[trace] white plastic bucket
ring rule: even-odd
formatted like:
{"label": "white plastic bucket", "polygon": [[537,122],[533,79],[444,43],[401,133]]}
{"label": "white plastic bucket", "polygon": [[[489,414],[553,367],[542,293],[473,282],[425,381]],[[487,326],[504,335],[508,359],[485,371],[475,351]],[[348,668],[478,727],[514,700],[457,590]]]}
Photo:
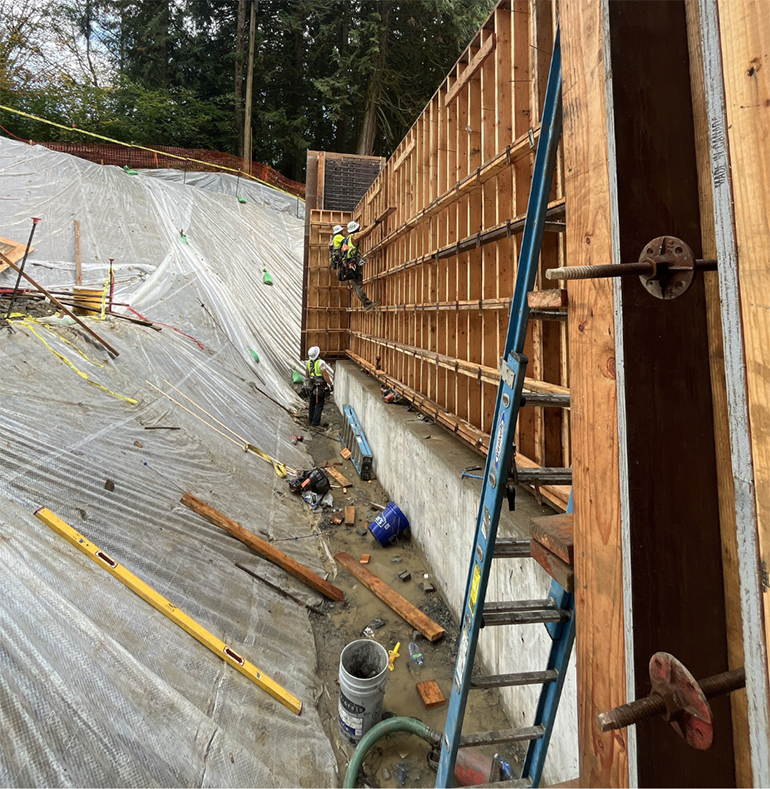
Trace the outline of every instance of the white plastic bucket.
{"label": "white plastic bucket", "polygon": [[384,687],[388,678],[388,654],[384,647],[375,641],[362,639],[350,643],[342,650],[339,669],[340,691],[338,710],[339,725],[342,734],[352,742],[358,742],[366,732],[381,720],[384,696]]}

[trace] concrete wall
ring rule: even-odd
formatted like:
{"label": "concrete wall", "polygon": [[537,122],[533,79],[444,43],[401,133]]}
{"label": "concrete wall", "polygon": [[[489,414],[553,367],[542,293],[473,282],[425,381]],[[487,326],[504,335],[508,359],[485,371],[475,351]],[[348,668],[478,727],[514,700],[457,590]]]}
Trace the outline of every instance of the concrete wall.
{"label": "concrete wall", "polygon": [[[376,476],[410,521],[413,541],[422,549],[434,576],[457,621],[463,604],[482,482],[460,477],[464,467],[484,464],[484,460],[443,428],[420,420],[420,413],[383,402],[379,383],[351,362],[337,362],[335,378],[335,400],[340,408],[346,404],[353,405],[372,450]],[[486,674],[544,670],[551,642],[543,625],[488,627],[480,632],[478,656]],[[575,656],[573,652],[544,772],[542,786],[574,778],[578,773],[577,711]],[[533,559],[501,559],[494,562],[487,593],[488,601],[505,601],[546,598],[552,580]],[[516,511],[510,514],[504,504],[498,536],[527,538],[527,523],[532,516],[554,514],[548,507],[538,505],[533,496],[519,488]],[[503,703],[513,727],[532,725],[540,686],[502,689]]]}

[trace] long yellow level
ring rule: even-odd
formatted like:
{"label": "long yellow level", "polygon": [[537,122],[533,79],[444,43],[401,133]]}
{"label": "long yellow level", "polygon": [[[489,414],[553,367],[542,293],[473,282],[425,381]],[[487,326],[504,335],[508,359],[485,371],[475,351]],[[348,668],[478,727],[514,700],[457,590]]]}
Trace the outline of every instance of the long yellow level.
{"label": "long yellow level", "polygon": [[299,715],[303,706],[301,701],[278,684],[222,641],[204,628],[136,576],[94,545],[51,511],[44,507],[36,511],[37,517],[53,530],[85,554],[100,566],[209,649],[292,711]]}

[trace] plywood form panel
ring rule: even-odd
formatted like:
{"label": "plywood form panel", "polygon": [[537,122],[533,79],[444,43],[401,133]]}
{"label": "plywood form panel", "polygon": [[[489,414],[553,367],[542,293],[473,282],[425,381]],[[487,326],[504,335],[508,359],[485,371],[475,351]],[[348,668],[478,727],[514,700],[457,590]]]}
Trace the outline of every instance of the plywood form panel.
{"label": "plywood form panel", "polygon": [[[638,281],[623,281],[621,311],[624,338],[624,364],[627,434],[633,645],[637,698],[651,690],[647,670],[650,658],[659,649],[673,653],[698,677],[712,676],[728,669],[718,496],[704,280],[698,277],[686,294],[669,302],[651,298]],[[684,2],[608,2],[617,172],[619,245],[621,260],[634,260],[650,239],[668,233],[686,240],[697,259],[702,257],[700,219],[685,9]],[[709,700],[716,720],[724,723],[710,750],[697,752],[652,719],[636,724],[639,786],[732,786],[735,780],[729,698],[721,697]]]}
{"label": "plywood form panel", "polygon": [[768,137],[770,110],[770,17],[766,3],[747,0],[730,8],[728,3],[718,5],[734,200],[741,312],[744,335],[749,416],[763,596],[766,650],[770,655],[770,583],[767,576],[770,563],[770,389],[768,383],[770,364],[770,279],[768,275],[768,252],[770,240],[770,144]]}
{"label": "plywood form panel", "polygon": [[[722,556],[727,632],[728,665],[731,670],[744,666],[743,627],[741,611],[738,552],[735,509],[735,497],[731,458],[722,328],[718,274],[714,272],[705,272],[704,277],[712,395],[714,403],[714,425],[720,524],[722,539]],[[702,49],[700,13],[697,0],[687,0],[686,4],[692,92],[703,254],[708,258],[717,258],[709,144],[709,127],[706,104]],[[749,787],[753,785],[747,712],[748,708],[746,689],[730,694],[735,754],[736,787]]]}
{"label": "plywood form panel", "polygon": [[[539,136],[538,118],[550,61],[555,10],[551,0],[516,0],[500,3],[424,110],[354,212],[365,227],[390,205],[396,212],[362,244],[368,261],[364,270],[366,293],[383,302],[381,309],[366,314],[354,298],[346,315],[344,301],[338,309],[321,269],[308,275],[320,292],[327,286],[328,297],[307,301],[307,329],[319,336],[320,329],[350,326],[349,336],[339,331],[338,349],[347,341],[353,354],[485,433],[491,429],[498,384],[496,369],[503,348],[536,143]],[[549,412],[529,407],[522,412],[519,446],[523,461],[569,465],[569,411]],[[566,324],[550,323],[532,327],[527,348],[532,360],[530,374],[560,386],[567,381]],[[555,267],[564,256],[557,239],[545,243],[542,267]],[[559,187],[553,210],[564,211]],[[401,353],[395,348],[418,348],[424,353]],[[457,360],[455,366],[436,362],[438,357]],[[493,371],[489,374],[467,375],[469,369]]]}

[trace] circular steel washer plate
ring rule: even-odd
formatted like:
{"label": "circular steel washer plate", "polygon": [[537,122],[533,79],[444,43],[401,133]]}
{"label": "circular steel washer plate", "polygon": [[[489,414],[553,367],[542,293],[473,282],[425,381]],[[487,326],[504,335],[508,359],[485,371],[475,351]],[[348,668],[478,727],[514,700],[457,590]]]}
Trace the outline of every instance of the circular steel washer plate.
{"label": "circular steel washer plate", "polygon": [[[681,239],[671,236],[661,236],[653,239],[646,244],[639,257],[639,262],[650,262],[656,266],[656,273],[652,275],[641,275],[640,280],[642,284],[649,293],[657,298],[667,300],[679,297],[689,290],[694,280],[695,268],[694,256],[689,246]],[[677,267],[678,271],[667,272],[667,266]]]}
{"label": "circular steel washer plate", "polygon": [[[711,746],[713,739],[712,716],[710,706],[698,683],[693,676],[681,662],[669,653],[658,652],[650,659],[649,672],[652,685],[652,693],[661,696],[666,702],[668,712],[667,718],[675,730],[695,749],[704,750]],[[682,709],[672,713],[671,709]]]}

